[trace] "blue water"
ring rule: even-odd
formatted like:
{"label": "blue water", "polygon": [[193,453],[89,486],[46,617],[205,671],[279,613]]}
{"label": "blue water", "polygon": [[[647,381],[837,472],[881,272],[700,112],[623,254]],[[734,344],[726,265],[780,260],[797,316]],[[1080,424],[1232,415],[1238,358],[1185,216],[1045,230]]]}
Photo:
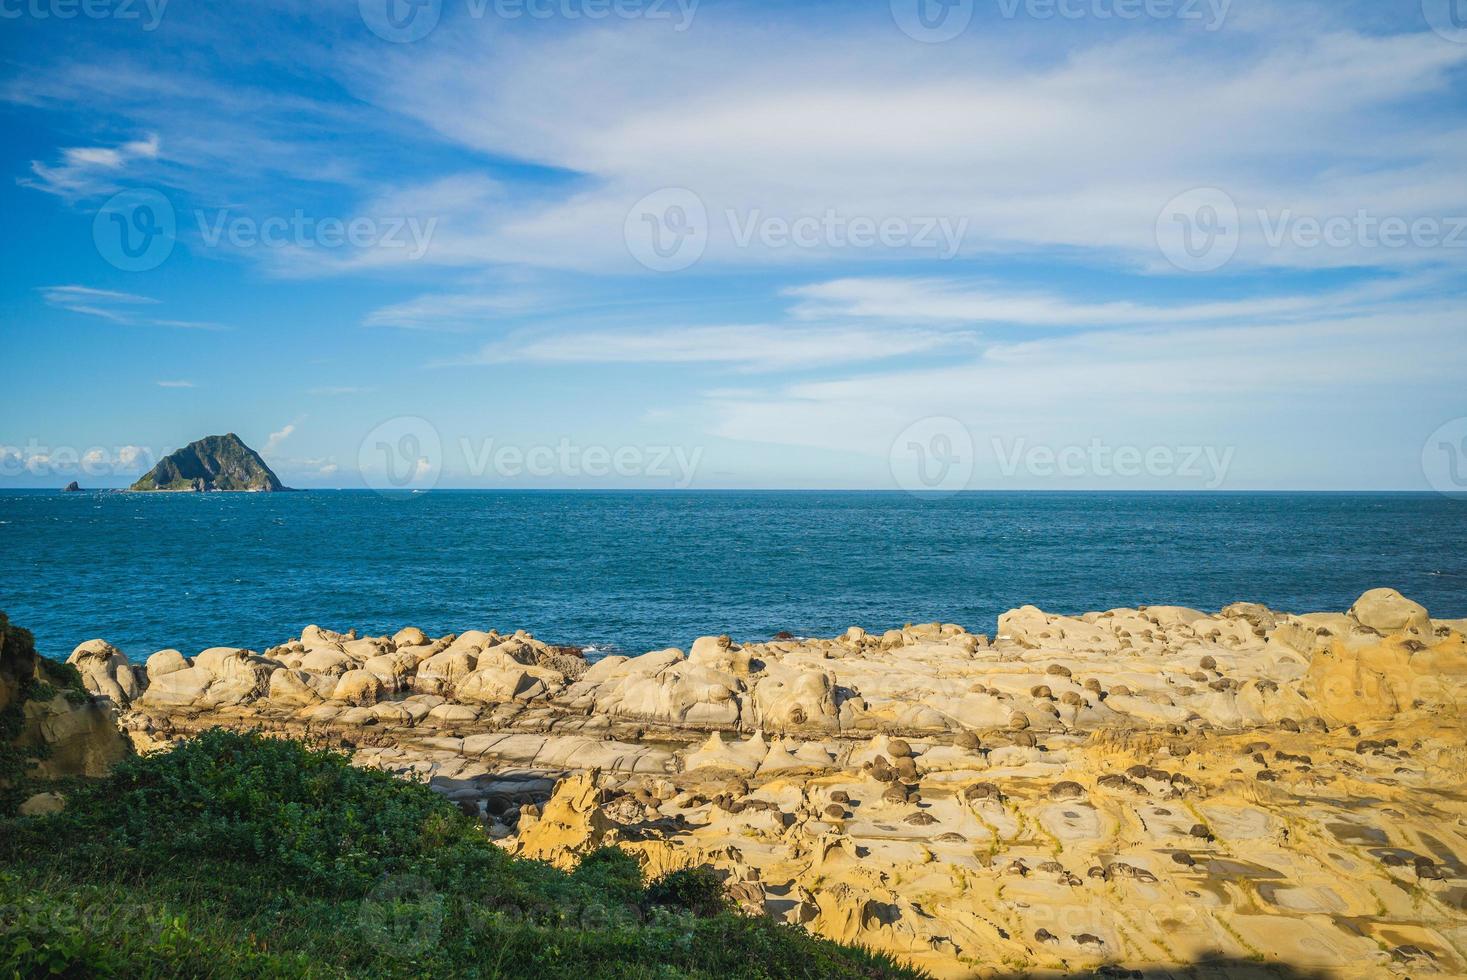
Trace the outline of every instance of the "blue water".
{"label": "blue water", "polygon": [[475,628],[526,628],[548,641],[640,652],[719,632],[755,640],[785,629],[801,635],[831,635],[855,623],[874,630],[939,619],[991,633],[998,613],[1025,603],[1066,613],[1171,602],[1209,609],[1245,599],[1292,611],[1343,610],[1367,587],[1395,586],[1443,618],[1467,617],[1467,503],[1433,494],[1091,494],[979,493],[932,501],[898,493],[750,492],[668,493],[452,492],[386,496],[367,491],[237,495],[151,495],[0,491],[1,608],[36,634],[42,652],[63,657],[80,641],[100,635],[137,659],[166,646],[192,653],[211,644],[262,648],[297,634],[308,623],[380,634],[412,623],[433,634]]}

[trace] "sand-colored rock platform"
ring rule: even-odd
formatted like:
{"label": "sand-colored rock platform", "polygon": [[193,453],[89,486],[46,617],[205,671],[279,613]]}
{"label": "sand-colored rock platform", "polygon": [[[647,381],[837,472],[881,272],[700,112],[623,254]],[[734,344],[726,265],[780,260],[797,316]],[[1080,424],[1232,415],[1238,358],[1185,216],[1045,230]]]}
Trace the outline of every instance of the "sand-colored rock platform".
{"label": "sand-colored rock platform", "polygon": [[703,636],[689,646],[593,663],[522,633],[474,631],[432,639],[413,627],[386,638],[314,628],[271,650],[162,651],[134,666],[101,641],[84,643],[72,657],[93,691],[114,700],[139,747],[161,746],[212,725],[264,729],[350,748],[357,763],[419,776],[482,819],[487,832],[515,852],[569,866],[590,848],[614,843],[636,854],[651,873],[704,862],[726,872],[728,893],[749,910],[801,924],[822,935],[893,951],[942,977],[1178,965],[1220,956],[1340,975],[1467,975],[1467,622],[1432,620],[1426,610],[1390,590],[1373,590],[1344,613],[1285,614],[1242,602],[1213,614],[1162,605],[1058,617],[1028,606],[1001,616],[993,639],[947,624],[755,643]]}

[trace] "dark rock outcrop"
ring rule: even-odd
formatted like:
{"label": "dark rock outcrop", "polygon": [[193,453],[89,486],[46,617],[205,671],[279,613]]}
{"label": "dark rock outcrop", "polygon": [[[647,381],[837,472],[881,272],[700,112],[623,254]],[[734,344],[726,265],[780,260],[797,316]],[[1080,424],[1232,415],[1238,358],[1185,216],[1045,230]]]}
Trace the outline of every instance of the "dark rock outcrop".
{"label": "dark rock outcrop", "polygon": [[130,487],[134,491],[253,491],[270,492],[287,490],[258,454],[243,443],[237,435],[229,433],[222,436],[210,436],[192,443],[162,459],[155,467]]}
{"label": "dark rock outcrop", "polygon": [[78,776],[100,776],[131,752],[129,743],[116,724],[113,712],[86,691],[76,669],[38,656],[30,632],[10,625],[4,613],[0,611],[0,816],[9,812],[43,782]]}

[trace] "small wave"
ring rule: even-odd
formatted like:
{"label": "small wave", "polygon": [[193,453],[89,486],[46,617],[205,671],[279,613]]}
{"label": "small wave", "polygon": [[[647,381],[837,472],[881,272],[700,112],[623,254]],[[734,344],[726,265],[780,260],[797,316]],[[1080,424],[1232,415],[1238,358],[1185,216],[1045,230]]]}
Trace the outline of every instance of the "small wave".
{"label": "small wave", "polygon": [[593,643],[581,647],[581,653],[588,662],[595,662],[610,656],[625,654],[625,650],[614,643]]}

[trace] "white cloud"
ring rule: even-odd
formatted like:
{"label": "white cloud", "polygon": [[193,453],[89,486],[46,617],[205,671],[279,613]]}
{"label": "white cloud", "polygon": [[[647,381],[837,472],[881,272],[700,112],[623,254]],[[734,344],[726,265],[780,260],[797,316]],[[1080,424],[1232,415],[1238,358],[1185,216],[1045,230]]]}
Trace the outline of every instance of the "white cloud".
{"label": "white cloud", "polygon": [[279,430],[270,433],[265,444],[261,450],[261,455],[271,455],[278,449],[280,445],[296,431],[298,421],[285,425]]}
{"label": "white cloud", "polygon": [[155,383],[158,387],[179,389],[186,388],[195,388],[196,384],[192,381],[180,380],[160,380]]}
{"label": "white cloud", "polygon": [[[661,187],[689,187],[707,203],[711,228],[704,265],[930,257],[905,250],[738,247],[724,212],[788,219],[833,210],[844,218],[966,219],[965,255],[1062,248],[1164,271],[1154,240],[1156,218],[1171,196],[1193,187],[1220,186],[1249,214],[1259,208],[1310,216],[1467,216],[1467,131],[1453,113],[1417,113],[1409,107],[1452,99],[1451,80],[1467,60],[1467,46],[1445,43],[1417,20],[1401,33],[1362,33],[1378,25],[1357,10],[1312,4],[1302,14],[1238,9],[1203,45],[1190,32],[1137,29],[1050,35],[1047,45],[1014,30],[975,29],[941,47],[905,43],[887,18],[783,12],[772,20],[725,16],[669,38],[665,24],[627,20],[562,25],[564,30],[513,30],[499,18],[459,19],[420,45],[300,46],[301,61],[340,79],[357,98],[338,105],[129,62],[62,65],[0,89],[0,97],[25,104],[102,106],[168,138],[170,178],[217,199],[221,181],[268,175],[361,194],[342,214],[438,221],[426,256],[406,248],[241,250],[282,275],[317,275],[387,267],[524,265],[644,274],[629,256],[622,228],[632,202]],[[541,166],[563,180],[497,180],[468,165],[448,174],[404,168],[369,180],[360,168],[378,155],[323,152],[322,134],[362,136],[377,148],[416,124],[457,147]],[[1443,248],[1267,248],[1251,230],[1237,265],[1389,266],[1453,260]],[[56,168],[92,180],[162,154],[159,136],[116,145],[67,148]],[[455,312],[401,306],[372,321],[415,329],[453,323]],[[498,310],[469,308],[456,313],[471,322]],[[66,187],[65,172],[38,179]],[[814,30],[831,43],[812,50]]]}
{"label": "white cloud", "polygon": [[798,300],[791,313],[798,318],[850,317],[973,324],[1000,323],[1047,327],[1092,327],[1280,319],[1341,311],[1396,298],[1427,281],[1420,279],[1394,279],[1337,290],[1237,300],[1179,302],[1165,305],[1132,301],[1079,302],[1048,292],[1019,292],[1011,287],[940,278],[851,277],[786,289],[785,294]]}
{"label": "white cloud", "polygon": [[[1050,62],[978,32],[940,50],[894,43],[888,31],[849,33],[825,55],[812,51],[803,31],[764,31],[730,22],[671,43],[650,25],[624,24],[582,32],[494,34],[495,58],[483,58],[484,34],[469,30],[436,39],[431,49],[394,51],[351,62],[356,87],[380,105],[413,116],[456,143],[590,175],[558,198],[507,201],[464,178],[399,191],[444,217],[430,259],[443,262],[513,262],[635,271],[621,236],[629,205],[658,187],[689,187],[707,204],[711,234],[704,264],[808,262],[811,250],[736,247],[724,214],[794,217],[833,209],[845,218],[970,218],[967,254],[1022,248],[1078,248],[1160,269],[1154,226],[1164,205],[1183,189],[1219,185],[1248,213],[1259,208],[1323,217],[1370,212],[1405,217],[1467,215],[1467,131],[1449,117],[1407,115],[1400,106],[1445,95],[1450,74],[1467,62],[1467,46],[1445,44],[1432,32],[1367,36],[1334,26],[1323,11],[1312,27],[1279,21],[1215,36],[1204,46],[1150,34],[1077,46]],[[1386,266],[1451,258],[1438,249],[1268,248],[1255,237],[1245,242],[1237,263]],[[841,259],[891,257],[891,250],[839,252]],[[619,110],[610,116],[584,97],[588,89]],[[667,85],[667,78],[698,78],[698,86]]]}
{"label": "white cloud", "polygon": [[971,346],[974,339],[968,334],[935,330],[850,327],[781,326],[757,324],[666,328],[615,332],[572,332],[542,337],[523,337],[485,346],[469,361],[488,364],[512,362],[556,363],[603,363],[722,364],[744,369],[782,370],[878,360],[948,348]]}
{"label": "white cloud", "polygon": [[39,161],[31,161],[32,177],[19,181],[23,185],[70,199],[108,193],[119,188],[117,178],[128,165],[137,161],[150,161],[158,158],[162,141],[156,133],[150,133],[146,137],[112,146],[70,147],[60,149],[61,163],[51,167]]}
{"label": "white cloud", "polygon": [[[1239,473],[1245,478],[1251,464],[1287,486],[1369,486],[1376,475],[1359,472],[1362,443],[1356,433],[1388,428],[1404,462],[1401,472],[1418,472],[1422,442],[1436,422],[1420,430],[1409,414],[1390,412],[1401,391],[1439,391],[1467,371],[1467,350],[1458,342],[1462,316],[1452,301],[1404,304],[1391,310],[1284,322],[1263,319],[1251,325],[1160,327],[1104,330],[988,346],[980,356],[942,365],[795,383],[769,392],[721,392],[705,400],[715,416],[712,435],[741,442],[815,448],[856,454],[869,462],[857,484],[888,486],[886,463],[894,437],[916,421],[936,417],[959,419],[981,443],[991,436],[1052,445],[1082,445],[1096,436],[1144,447],[1166,442],[1238,447]],[[1270,451],[1279,455],[1271,471],[1258,460]]]}
{"label": "white cloud", "polygon": [[60,475],[87,477],[135,473],[150,464],[152,454],[148,450],[134,446],[126,446],[110,449],[100,446],[85,448],[64,445],[44,446],[33,443],[23,448],[0,445],[0,475],[17,476],[24,472],[33,476],[50,478]]}

